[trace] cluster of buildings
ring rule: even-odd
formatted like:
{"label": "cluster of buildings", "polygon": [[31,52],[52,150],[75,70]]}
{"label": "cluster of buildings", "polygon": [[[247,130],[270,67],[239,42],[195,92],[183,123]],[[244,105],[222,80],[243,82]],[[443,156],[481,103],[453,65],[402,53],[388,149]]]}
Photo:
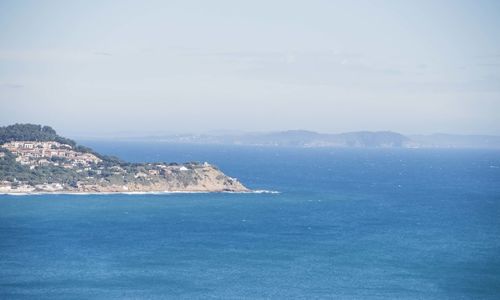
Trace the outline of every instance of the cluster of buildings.
{"label": "cluster of buildings", "polygon": [[[32,166],[53,164],[54,165],[60,165],[67,168],[72,168],[78,166],[83,166],[87,167],[91,165],[100,163],[102,160],[92,153],[84,153],[76,151],[69,145],[53,141],[38,142],[34,141],[13,141],[2,144],[2,147],[8,150],[12,153],[17,156],[16,159],[19,163]],[[61,161],[55,160],[51,158],[61,158]]]}

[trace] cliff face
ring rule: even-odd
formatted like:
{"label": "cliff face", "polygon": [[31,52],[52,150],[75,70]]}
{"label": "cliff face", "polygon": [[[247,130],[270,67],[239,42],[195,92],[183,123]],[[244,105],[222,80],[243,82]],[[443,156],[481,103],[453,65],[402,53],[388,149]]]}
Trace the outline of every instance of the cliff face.
{"label": "cliff face", "polygon": [[208,165],[187,168],[184,166],[177,168],[168,170],[162,174],[151,176],[146,180],[137,180],[129,182],[119,180],[112,183],[81,183],[71,190],[78,192],[163,192],[174,191],[197,192],[248,192],[249,190],[245,187],[236,179],[227,176],[215,167]]}

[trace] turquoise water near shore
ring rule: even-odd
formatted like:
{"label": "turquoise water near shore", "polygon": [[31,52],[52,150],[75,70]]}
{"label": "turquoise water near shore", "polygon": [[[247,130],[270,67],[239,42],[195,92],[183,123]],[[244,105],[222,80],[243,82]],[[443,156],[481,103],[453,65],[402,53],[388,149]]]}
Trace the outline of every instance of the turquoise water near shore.
{"label": "turquoise water near shore", "polygon": [[175,194],[153,195],[62,195],[0,196],[0,299],[249,299],[260,298],[285,299],[499,299],[500,293],[500,152],[480,150],[434,150],[412,149],[403,150],[309,149],[176,145],[155,144],[86,142],[98,151],[135,161],[209,161],[253,189],[278,190],[280,194]]}

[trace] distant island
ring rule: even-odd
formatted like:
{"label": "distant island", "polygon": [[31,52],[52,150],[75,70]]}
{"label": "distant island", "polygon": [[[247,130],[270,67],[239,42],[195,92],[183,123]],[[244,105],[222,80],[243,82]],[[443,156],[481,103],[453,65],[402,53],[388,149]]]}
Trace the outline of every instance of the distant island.
{"label": "distant island", "polygon": [[0,128],[0,193],[109,193],[142,192],[246,192],[250,191],[236,179],[226,175],[216,167],[208,163],[191,162],[182,164],[161,162],[149,163],[132,163],[124,161],[112,156],[102,155],[85,146],[79,145],[73,140],[59,136],[52,127],[30,124],[16,124]]}
{"label": "distant island", "polygon": [[238,145],[257,146],[316,148],[410,148],[465,148],[488,149],[500,149],[500,136],[484,135],[462,135],[444,134],[418,135],[405,135],[390,131],[362,131],[333,134],[302,130],[289,130],[276,132],[236,133],[227,132],[206,134],[160,134],[144,136],[126,136],[118,137],[117,140],[140,141],[149,141],[169,143],[200,144]]}

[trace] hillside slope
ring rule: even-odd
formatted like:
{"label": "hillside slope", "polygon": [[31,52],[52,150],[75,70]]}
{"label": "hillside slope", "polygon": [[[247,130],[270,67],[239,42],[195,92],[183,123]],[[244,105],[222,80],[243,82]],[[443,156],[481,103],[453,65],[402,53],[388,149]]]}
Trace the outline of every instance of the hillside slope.
{"label": "hillside slope", "polygon": [[183,164],[161,162],[141,163],[128,163],[117,158],[102,155],[69,139],[59,136],[51,127],[29,124],[17,124],[0,128],[0,192],[7,193],[46,192],[157,192],[177,191],[216,192],[230,191],[235,192],[244,192],[249,191],[239,181],[226,175],[216,167],[209,164],[192,162]]}

